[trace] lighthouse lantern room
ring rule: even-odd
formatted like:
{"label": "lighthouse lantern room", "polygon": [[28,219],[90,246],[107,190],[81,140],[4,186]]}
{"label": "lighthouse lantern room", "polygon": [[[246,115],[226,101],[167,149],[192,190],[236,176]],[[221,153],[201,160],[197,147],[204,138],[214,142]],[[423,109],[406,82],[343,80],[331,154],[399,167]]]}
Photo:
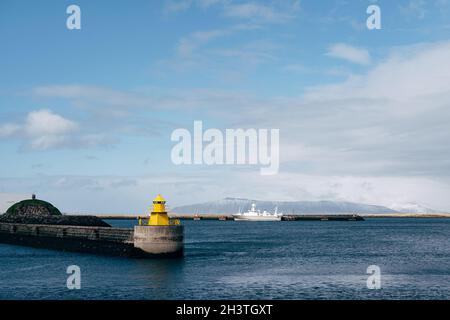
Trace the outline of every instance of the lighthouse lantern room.
{"label": "lighthouse lantern room", "polygon": [[153,201],[153,209],[150,216],[149,223],[150,226],[167,226],[170,224],[169,219],[165,207],[166,200],[160,195],[158,195]]}

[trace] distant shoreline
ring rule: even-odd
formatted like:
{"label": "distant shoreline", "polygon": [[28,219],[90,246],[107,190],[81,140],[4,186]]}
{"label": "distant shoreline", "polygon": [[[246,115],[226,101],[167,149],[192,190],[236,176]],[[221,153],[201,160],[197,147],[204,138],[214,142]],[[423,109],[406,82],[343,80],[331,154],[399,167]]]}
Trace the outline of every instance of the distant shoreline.
{"label": "distant shoreline", "polygon": [[367,218],[450,218],[450,213],[430,214],[407,213],[406,213],[401,213],[397,214],[361,214],[362,217]]}
{"label": "distant shoreline", "polygon": [[[450,218],[450,213],[434,214],[401,213],[397,213],[393,214],[356,214],[364,219],[377,218],[418,218],[422,219],[433,218]],[[217,220],[221,217],[227,220],[232,220],[232,216],[229,214],[169,214],[170,218],[187,219],[193,219],[195,216],[203,220]],[[138,217],[145,218],[149,215],[121,214],[97,214],[96,216],[102,219],[119,220],[134,220],[140,218]],[[286,215],[288,216],[313,217],[322,216],[322,217],[345,216],[350,216],[353,214],[299,214],[297,215]]]}

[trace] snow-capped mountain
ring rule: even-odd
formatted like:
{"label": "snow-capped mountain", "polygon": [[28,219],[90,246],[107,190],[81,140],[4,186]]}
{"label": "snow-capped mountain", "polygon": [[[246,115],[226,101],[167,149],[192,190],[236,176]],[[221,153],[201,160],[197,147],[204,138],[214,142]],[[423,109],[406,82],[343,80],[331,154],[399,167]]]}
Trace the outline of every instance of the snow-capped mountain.
{"label": "snow-capped mountain", "polygon": [[264,201],[236,198],[226,198],[221,200],[189,205],[181,206],[173,208],[170,212],[189,214],[232,214],[241,211],[245,211],[249,209],[252,203],[255,203],[258,209],[262,210],[273,211],[278,207],[278,212],[286,214],[359,214],[398,213],[398,211],[385,207],[381,206],[347,202],[331,201]]}
{"label": "snow-capped mountain", "polygon": [[408,213],[427,214],[440,213],[444,213],[444,212],[428,208],[421,205],[417,203],[411,202],[410,203],[396,204],[389,206],[390,209],[403,213]]}

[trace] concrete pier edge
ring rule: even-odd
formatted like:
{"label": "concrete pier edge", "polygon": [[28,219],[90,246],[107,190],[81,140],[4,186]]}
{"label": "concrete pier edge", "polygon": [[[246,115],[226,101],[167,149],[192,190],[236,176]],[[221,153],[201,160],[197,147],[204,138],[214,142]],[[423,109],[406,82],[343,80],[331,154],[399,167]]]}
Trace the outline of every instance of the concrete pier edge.
{"label": "concrete pier edge", "polygon": [[0,242],[10,244],[65,251],[88,253],[136,258],[182,257],[184,252],[183,234],[184,230],[182,226],[171,226],[154,228],[147,226],[141,226],[137,228],[138,232],[137,241],[135,238],[134,230],[126,228],[91,227],[71,226],[0,223]]}

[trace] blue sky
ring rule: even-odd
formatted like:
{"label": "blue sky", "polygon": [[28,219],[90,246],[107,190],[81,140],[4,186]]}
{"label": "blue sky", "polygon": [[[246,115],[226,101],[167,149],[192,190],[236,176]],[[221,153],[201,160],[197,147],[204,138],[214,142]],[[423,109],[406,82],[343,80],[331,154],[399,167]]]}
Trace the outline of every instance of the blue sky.
{"label": "blue sky", "polygon": [[[162,192],[173,206],[233,196],[272,200],[336,200],[355,201],[396,207],[413,202],[444,210],[450,210],[447,194],[450,190],[448,149],[449,92],[450,0],[358,1],[288,1],[187,0],[173,1],[54,1],[1,1],[0,7],[0,143],[2,154],[0,173],[0,191],[6,199],[34,192],[68,212],[144,212],[156,193]],[[258,168],[235,166],[175,166],[170,159],[170,133],[177,128],[192,128],[194,120],[202,120],[205,126],[213,128],[281,128],[280,174],[262,178]],[[368,30],[366,9],[371,3],[381,7],[382,30]],[[66,9],[71,3],[81,7],[81,30],[68,30]]]}

